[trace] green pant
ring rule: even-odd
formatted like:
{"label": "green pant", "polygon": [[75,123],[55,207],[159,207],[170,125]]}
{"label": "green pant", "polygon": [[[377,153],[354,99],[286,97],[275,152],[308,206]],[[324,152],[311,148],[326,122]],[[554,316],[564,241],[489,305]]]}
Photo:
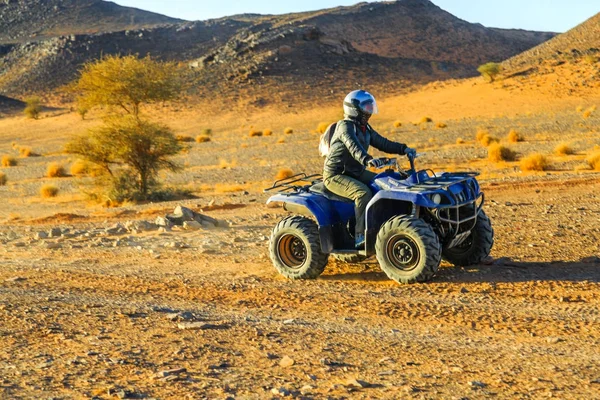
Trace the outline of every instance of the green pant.
{"label": "green pant", "polygon": [[372,181],[377,174],[367,170],[365,170],[357,179],[343,174],[325,177],[324,182],[327,189],[337,195],[343,197],[353,200],[355,204],[356,228],[356,234],[365,234],[365,214],[366,208],[373,196],[372,192],[367,185]]}

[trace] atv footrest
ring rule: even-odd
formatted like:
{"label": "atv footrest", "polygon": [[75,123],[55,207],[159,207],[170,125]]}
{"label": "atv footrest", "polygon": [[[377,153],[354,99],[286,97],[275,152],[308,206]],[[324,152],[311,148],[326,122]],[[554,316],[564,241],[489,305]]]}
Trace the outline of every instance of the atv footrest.
{"label": "atv footrest", "polygon": [[366,250],[337,250],[333,252],[330,254],[339,255],[355,255],[368,256],[368,254]]}

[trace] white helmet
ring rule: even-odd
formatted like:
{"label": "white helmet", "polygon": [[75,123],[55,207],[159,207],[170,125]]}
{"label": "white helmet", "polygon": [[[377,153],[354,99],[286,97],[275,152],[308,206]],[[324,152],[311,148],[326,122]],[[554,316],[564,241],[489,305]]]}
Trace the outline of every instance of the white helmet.
{"label": "white helmet", "polygon": [[366,118],[367,122],[371,115],[379,113],[376,101],[373,95],[366,91],[362,90],[357,90],[348,94],[344,100],[343,108],[345,116],[348,117],[360,119]]}

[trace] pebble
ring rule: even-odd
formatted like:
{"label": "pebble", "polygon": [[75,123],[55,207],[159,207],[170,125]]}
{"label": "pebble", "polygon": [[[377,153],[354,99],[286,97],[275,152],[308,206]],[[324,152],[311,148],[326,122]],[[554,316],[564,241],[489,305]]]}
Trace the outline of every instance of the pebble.
{"label": "pebble", "polygon": [[201,330],[222,329],[226,329],[229,327],[226,325],[222,325],[212,324],[200,322],[181,322],[178,324],[178,328],[182,330]]}
{"label": "pebble", "polygon": [[484,383],[479,381],[471,381],[468,383],[470,387],[475,388],[483,388],[487,387],[487,384]]}
{"label": "pebble", "polygon": [[37,232],[35,235],[35,239],[38,240],[42,240],[48,238],[48,234],[45,232]]}
{"label": "pebble", "polygon": [[280,366],[285,368],[293,366],[295,363],[295,361],[291,358],[287,356],[285,356],[280,360],[279,364]]}
{"label": "pebble", "polygon": [[178,369],[173,369],[161,371],[155,374],[154,377],[156,379],[160,379],[165,378],[171,376],[179,375],[187,372],[187,368],[176,368]]}
{"label": "pebble", "polygon": [[27,278],[16,276],[18,277],[12,277],[4,280],[6,281],[4,282],[11,283],[25,281]]}
{"label": "pebble", "polygon": [[56,250],[56,249],[60,249],[62,248],[62,244],[60,243],[47,243],[46,246],[47,249]]}
{"label": "pebble", "polygon": [[271,391],[272,394],[284,397],[290,396],[291,394],[288,390],[282,387],[278,388],[273,388]]}
{"label": "pebble", "polygon": [[49,232],[48,236],[52,238],[60,237],[62,236],[62,232],[60,228],[52,228]]}
{"label": "pebble", "polygon": [[366,388],[370,386],[370,384],[364,381],[359,380],[351,378],[346,381],[345,386],[347,387],[362,388]]}

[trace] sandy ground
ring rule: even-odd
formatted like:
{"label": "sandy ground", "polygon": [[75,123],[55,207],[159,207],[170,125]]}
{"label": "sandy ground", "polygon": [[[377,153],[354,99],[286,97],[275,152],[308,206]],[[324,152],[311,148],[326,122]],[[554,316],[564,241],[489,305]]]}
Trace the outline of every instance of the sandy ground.
{"label": "sandy ground", "polygon": [[[109,236],[100,244],[84,239],[33,239],[35,233],[57,226],[44,220],[1,227],[3,245],[0,249],[0,397],[15,399],[44,398],[66,399],[95,398],[218,398],[263,399],[287,395],[297,398],[543,398],[595,398],[600,390],[599,346],[600,216],[600,178],[592,176],[566,180],[554,178],[484,185],[488,198],[486,209],[494,224],[497,240],[490,262],[468,269],[445,266],[432,283],[408,286],[397,286],[381,273],[374,260],[352,266],[331,261],[323,277],[312,282],[286,281],[278,276],[267,257],[267,238],[276,221],[285,215],[281,209],[269,209],[258,202],[234,209],[206,212],[231,224],[229,228],[196,232],[146,233],[127,237]],[[59,226],[84,230],[108,226],[119,220],[115,217],[104,221],[67,219]],[[132,242],[122,247],[111,243],[118,240]],[[60,249],[49,249],[49,243],[61,243]],[[183,245],[169,247],[174,240]]]}

